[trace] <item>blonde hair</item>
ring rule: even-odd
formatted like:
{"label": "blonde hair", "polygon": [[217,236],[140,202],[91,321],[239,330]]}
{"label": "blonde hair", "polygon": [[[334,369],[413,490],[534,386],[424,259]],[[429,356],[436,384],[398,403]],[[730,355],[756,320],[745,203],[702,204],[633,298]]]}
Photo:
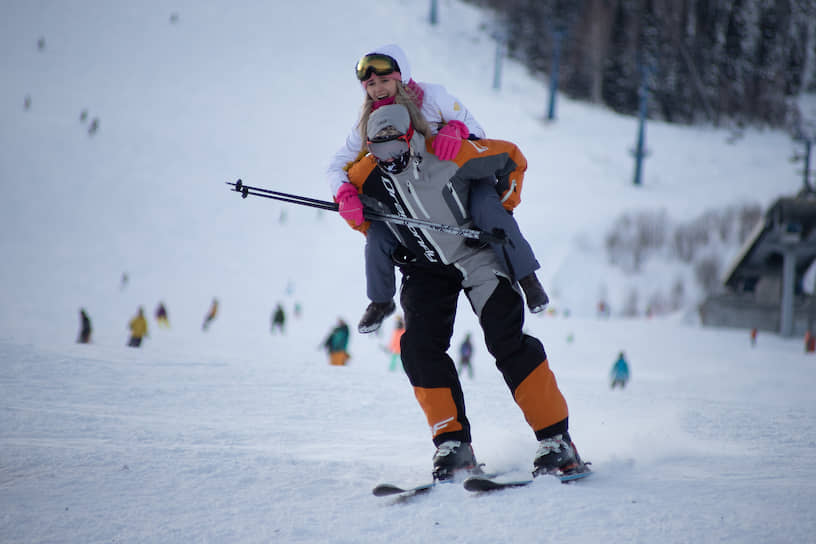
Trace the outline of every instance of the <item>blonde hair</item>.
{"label": "blonde hair", "polygon": [[[397,81],[397,91],[395,96],[394,103],[404,105],[408,111],[414,131],[421,133],[426,139],[432,135],[430,127],[420,110],[415,101],[416,97],[415,93],[400,81]],[[358,128],[361,138],[362,143],[361,154],[367,153],[367,124],[372,111],[374,101],[366,92],[366,97],[361,109],[361,113]]]}

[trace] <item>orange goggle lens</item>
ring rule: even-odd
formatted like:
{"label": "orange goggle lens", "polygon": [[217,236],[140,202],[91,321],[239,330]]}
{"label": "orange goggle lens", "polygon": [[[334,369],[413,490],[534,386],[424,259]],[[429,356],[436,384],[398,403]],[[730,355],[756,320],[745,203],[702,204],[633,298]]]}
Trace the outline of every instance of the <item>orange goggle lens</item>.
{"label": "orange goggle lens", "polygon": [[364,81],[371,77],[372,72],[381,76],[400,71],[399,66],[395,59],[389,56],[381,54],[370,54],[361,58],[356,65],[356,75],[359,81]]}

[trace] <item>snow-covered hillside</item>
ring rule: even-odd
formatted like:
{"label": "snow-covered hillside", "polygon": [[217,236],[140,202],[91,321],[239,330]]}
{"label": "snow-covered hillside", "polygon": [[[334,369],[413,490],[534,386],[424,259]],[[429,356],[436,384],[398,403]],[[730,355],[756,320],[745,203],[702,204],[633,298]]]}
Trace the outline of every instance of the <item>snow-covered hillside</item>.
{"label": "snow-covered hillside", "polygon": [[[595,319],[595,305],[602,286],[615,306],[632,284],[663,287],[689,271],[654,261],[634,277],[610,266],[603,244],[610,225],[624,213],[663,209],[674,223],[692,220],[706,210],[747,203],[763,206],[800,188],[788,135],[752,128],[734,142],[729,130],[648,123],[644,186],[632,186],[636,120],[560,97],[557,123],[544,122],[547,85],[531,80],[522,66],[505,62],[501,91],[491,90],[494,44],[483,30],[484,12],[454,0],[442,1],[439,26],[427,25],[427,3],[312,0],[307,3],[152,1],[128,4],[89,0],[70,3],[14,0],[0,4],[0,63],[6,76],[0,90],[0,253],[0,541],[5,542],[538,542],[666,542],[711,541],[802,542],[812,539],[816,433],[813,394],[816,360],[802,353],[801,342],[762,334],[752,349],[746,331],[705,330],[685,319],[694,314],[692,300],[679,312],[657,319]],[[379,337],[352,335],[350,367],[330,368],[319,345],[339,316],[354,325],[365,306],[361,238],[334,214],[261,199],[241,199],[224,184],[239,178],[253,184],[329,200],[323,169],[355,119],[362,95],[351,69],[362,52],[386,42],[399,42],[411,57],[415,79],[442,83],[467,104],[492,137],[517,141],[531,163],[517,217],[542,262],[540,277],[553,296],[554,316],[529,317],[525,328],[543,340],[570,407],[573,438],[597,474],[573,487],[542,480],[528,488],[479,497],[449,485],[404,504],[370,496],[370,488],[381,480],[422,481],[428,477],[433,446],[404,374],[388,372],[385,345],[392,321]],[[536,444],[482,345],[477,345],[475,380],[464,382],[478,459],[493,469],[528,470]],[[127,323],[141,304],[150,315],[160,300],[166,302],[172,328],[162,330],[150,319],[150,336],[141,350],[126,349]],[[634,378],[627,390],[610,392],[605,376],[620,349],[629,355]],[[79,307],[86,307],[94,325],[93,344],[75,345]],[[285,336],[269,334],[269,316],[279,301],[290,312]],[[479,326],[463,300],[453,342]],[[213,296],[221,301],[219,316],[206,334],[200,325]]]}

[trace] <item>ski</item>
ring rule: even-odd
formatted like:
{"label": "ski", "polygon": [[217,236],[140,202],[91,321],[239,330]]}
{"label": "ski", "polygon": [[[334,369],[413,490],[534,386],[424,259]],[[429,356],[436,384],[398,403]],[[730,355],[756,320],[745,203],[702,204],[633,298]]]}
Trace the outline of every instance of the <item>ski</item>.
{"label": "ski", "polygon": [[388,483],[383,483],[379,484],[373,488],[372,493],[378,497],[383,497],[399,495],[404,497],[423,494],[431,490],[438,482],[434,481],[411,487],[403,487]]}
{"label": "ski", "polygon": [[[529,485],[535,481],[533,477],[513,480],[503,480],[499,478],[485,476],[475,475],[469,477],[464,480],[463,485],[466,490],[473,492],[485,492],[517,487],[524,487]],[[586,465],[583,471],[579,472],[564,474],[549,474],[559,479],[564,484],[588,477],[593,473]]]}
{"label": "ski", "polygon": [[[381,483],[377,485],[372,489],[372,493],[376,496],[380,497],[397,496],[405,498],[422,494],[427,493],[438,484],[450,484],[462,482],[462,475],[459,474],[453,478],[442,480],[435,479],[429,482],[413,486],[405,487],[390,483]],[[468,473],[468,475],[476,475],[486,477],[495,478],[499,474],[486,474],[481,470],[483,465],[479,465]]]}
{"label": "ski", "polygon": [[[413,486],[403,486],[390,483],[381,483],[375,486],[372,490],[373,495],[380,497],[396,496],[402,498],[406,498],[427,493],[439,484],[445,484],[460,481],[465,489],[472,492],[485,492],[517,487],[525,487],[534,482],[535,477],[524,477],[516,479],[506,479],[506,472],[496,473],[472,473],[463,480],[455,479],[442,481],[436,480]],[[574,472],[565,474],[559,473],[549,473],[548,475],[556,477],[565,484],[590,476],[593,472],[589,467],[589,463],[585,463],[579,472]]]}
{"label": "ski", "polygon": [[496,490],[515,487],[523,487],[528,485],[533,482],[533,478],[514,480],[500,480],[478,476],[474,476],[466,479],[463,483],[465,489],[472,492],[483,492]]}

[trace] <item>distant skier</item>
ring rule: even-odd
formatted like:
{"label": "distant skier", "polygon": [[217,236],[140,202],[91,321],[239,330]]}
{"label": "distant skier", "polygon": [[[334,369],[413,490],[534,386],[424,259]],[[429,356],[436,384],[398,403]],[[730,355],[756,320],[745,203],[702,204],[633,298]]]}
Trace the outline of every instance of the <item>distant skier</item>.
{"label": "distant skier", "polygon": [[91,335],[92,331],[91,322],[84,308],[80,309],[80,331],[78,336],[77,343],[81,343],[85,344],[90,343]]}
{"label": "distant skier", "polygon": [[467,370],[469,379],[473,379],[474,374],[471,360],[473,353],[473,347],[470,333],[467,333],[459,348],[459,359],[458,374],[462,375],[463,370]]}
{"label": "distant skier", "polygon": [[611,390],[618,386],[622,389],[627,385],[630,377],[629,366],[626,360],[623,352],[620,352],[617,359],[614,364],[610,373],[611,385]]}
{"label": "distant skier", "polygon": [[337,366],[344,366],[350,357],[347,352],[347,348],[349,337],[349,329],[347,324],[342,318],[338,318],[338,323],[332,330],[322,344],[327,350],[329,354],[329,364]]}
{"label": "distant skier", "polygon": [[276,328],[283,334],[284,332],[284,327],[286,318],[284,309],[281,304],[278,304],[272,316],[271,323],[271,333],[274,333]]}
{"label": "distant skier", "polygon": [[155,313],[155,317],[159,325],[164,327],[169,328],[169,321],[167,311],[165,306],[163,302],[160,302],[157,308]]}
{"label": "distant skier", "polygon": [[750,339],[751,345],[753,348],[756,344],[757,338],[757,332],[758,334],[757,328],[752,328],[750,332]]}
{"label": "distant skier", "polygon": [[405,326],[404,321],[401,316],[397,316],[395,326],[389,344],[388,349],[391,354],[391,358],[389,368],[390,371],[396,371],[398,363],[401,367],[401,348],[400,344],[401,338],[405,330]]}
{"label": "distant skier", "polygon": [[805,334],[805,340],[804,338],[805,346],[805,353],[811,353],[816,351],[816,336],[813,335],[810,330],[807,330]]}
{"label": "distant skier", "polygon": [[218,308],[219,304],[217,298],[213,298],[210,308],[208,312],[205,317],[204,321],[202,325],[202,330],[205,331],[207,330],[210,324],[215,318],[217,316]]}
{"label": "distant skier", "polygon": [[143,307],[139,306],[138,313],[129,323],[129,327],[131,334],[128,344],[129,347],[140,347],[143,338],[148,335],[148,331],[147,322],[144,316]]}

